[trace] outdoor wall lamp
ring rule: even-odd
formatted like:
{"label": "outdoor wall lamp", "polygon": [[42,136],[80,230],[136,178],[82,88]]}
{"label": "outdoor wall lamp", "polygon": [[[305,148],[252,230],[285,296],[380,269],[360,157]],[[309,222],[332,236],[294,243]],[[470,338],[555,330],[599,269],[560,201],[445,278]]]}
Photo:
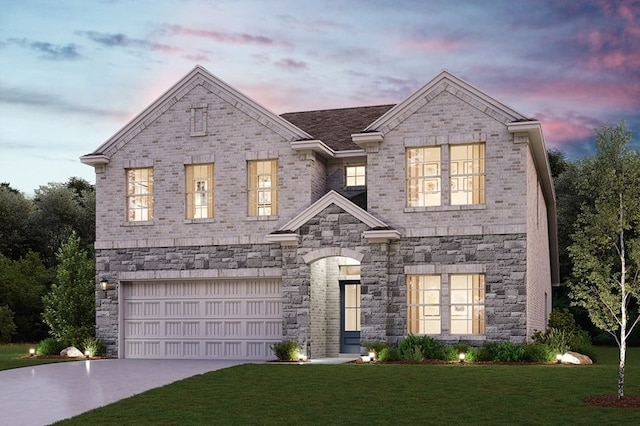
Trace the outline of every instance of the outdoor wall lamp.
{"label": "outdoor wall lamp", "polygon": [[465,362],[466,354],[464,353],[460,353],[459,356],[459,362],[463,364]]}
{"label": "outdoor wall lamp", "polygon": [[107,279],[101,279],[99,285],[100,283],[100,288],[104,291],[106,291],[109,287],[109,283]]}

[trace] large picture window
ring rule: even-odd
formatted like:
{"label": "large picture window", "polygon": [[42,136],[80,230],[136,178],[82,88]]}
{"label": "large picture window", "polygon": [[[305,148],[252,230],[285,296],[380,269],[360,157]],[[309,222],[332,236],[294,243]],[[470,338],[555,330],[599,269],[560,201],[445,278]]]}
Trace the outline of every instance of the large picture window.
{"label": "large picture window", "polygon": [[469,144],[467,145],[452,145],[450,148],[450,171],[451,205],[485,204],[485,144]]}
{"label": "large picture window", "polygon": [[408,276],[408,288],[407,292],[408,298],[408,333],[417,334],[441,334],[441,280],[439,275],[415,275],[413,276]]}
{"label": "large picture window", "polygon": [[266,216],[277,215],[277,160],[257,160],[248,162],[248,208],[249,216]]}
{"label": "large picture window", "polygon": [[213,179],[214,168],[213,164],[201,164],[199,165],[187,165],[185,170],[186,180],[186,212],[187,218],[191,219],[212,218],[214,215],[214,195],[213,191],[214,185]]}
{"label": "large picture window", "polygon": [[406,155],[407,167],[407,207],[437,206],[441,205],[441,151],[440,147],[424,147],[422,148],[413,148],[407,149]]}
{"label": "large picture window", "polygon": [[153,193],[154,181],[154,177],[153,168],[136,168],[126,170],[127,182],[127,221],[148,221],[153,219],[153,211],[154,197]]}
{"label": "large picture window", "polygon": [[450,324],[451,334],[484,334],[485,330],[485,282],[484,275],[479,274],[459,275],[456,274],[449,277],[450,285],[451,313]]}

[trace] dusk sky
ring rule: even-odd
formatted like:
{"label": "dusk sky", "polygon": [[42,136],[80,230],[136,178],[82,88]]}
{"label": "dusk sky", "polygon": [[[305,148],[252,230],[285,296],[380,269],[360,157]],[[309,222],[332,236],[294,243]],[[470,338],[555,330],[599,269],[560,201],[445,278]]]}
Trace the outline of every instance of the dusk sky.
{"label": "dusk sky", "polygon": [[50,182],[64,182],[74,175],[95,183],[93,168],[80,163],[79,157],[94,150],[198,64],[275,113],[394,103],[399,103],[445,69],[524,115],[541,121],[547,147],[560,149],[573,159],[594,153],[594,128],[623,119],[634,134],[633,148],[640,148],[640,0],[397,0],[391,1],[215,0],[0,0],[0,180],[27,194]]}

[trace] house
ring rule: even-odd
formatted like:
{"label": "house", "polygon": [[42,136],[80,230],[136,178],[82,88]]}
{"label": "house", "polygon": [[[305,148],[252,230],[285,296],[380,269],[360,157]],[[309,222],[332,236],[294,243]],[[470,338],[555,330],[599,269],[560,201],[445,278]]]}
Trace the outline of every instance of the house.
{"label": "house", "polygon": [[360,352],[363,341],[397,342],[409,333],[427,334],[446,342],[462,342],[479,345],[486,341],[526,342],[536,330],[545,329],[551,306],[551,287],[558,282],[556,223],[554,192],[540,123],[509,108],[445,70],[399,104],[294,113],[276,115],[200,67],[196,67],[93,153],[80,158],[96,171],[96,332],[113,356],[129,358],[201,358],[262,360],[274,357],[269,345],[287,339],[297,340],[313,358]]}

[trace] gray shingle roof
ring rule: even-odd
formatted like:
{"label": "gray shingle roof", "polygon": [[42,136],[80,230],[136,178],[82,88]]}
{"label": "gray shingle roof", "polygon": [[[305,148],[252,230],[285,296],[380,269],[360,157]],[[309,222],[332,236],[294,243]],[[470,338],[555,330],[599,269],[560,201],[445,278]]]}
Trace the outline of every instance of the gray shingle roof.
{"label": "gray shingle roof", "polygon": [[316,139],[319,139],[335,151],[354,150],[361,149],[351,141],[351,134],[362,132],[365,128],[389,110],[396,105],[380,105],[378,106],[371,106],[312,111],[284,113],[281,117],[308,133]]}

